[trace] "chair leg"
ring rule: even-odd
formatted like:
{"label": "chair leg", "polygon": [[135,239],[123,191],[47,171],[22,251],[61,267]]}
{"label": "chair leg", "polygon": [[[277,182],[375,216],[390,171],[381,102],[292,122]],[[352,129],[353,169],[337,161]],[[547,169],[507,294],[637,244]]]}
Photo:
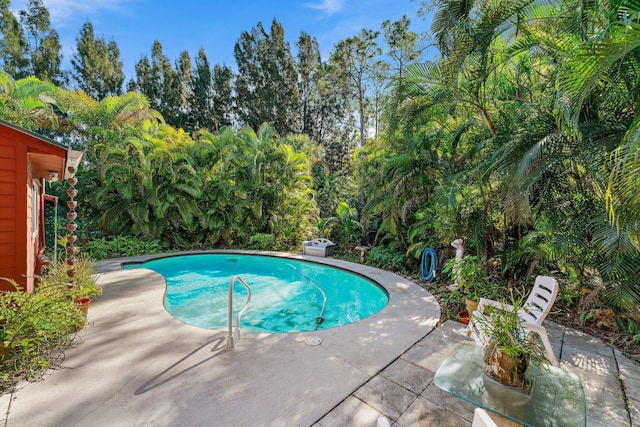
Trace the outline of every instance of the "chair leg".
{"label": "chair leg", "polygon": [[[555,367],[559,367],[559,363],[555,355],[546,331],[540,331],[536,333],[540,336],[540,337],[545,349],[545,354],[547,358]],[[536,334],[533,331],[532,334]]]}

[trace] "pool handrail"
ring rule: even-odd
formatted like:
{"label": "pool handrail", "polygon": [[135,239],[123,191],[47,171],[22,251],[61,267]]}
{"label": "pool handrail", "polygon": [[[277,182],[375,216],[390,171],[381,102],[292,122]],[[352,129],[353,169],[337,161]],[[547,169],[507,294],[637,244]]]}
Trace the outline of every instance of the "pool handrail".
{"label": "pool handrail", "polygon": [[323,298],[323,302],[319,316],[316,319],[316,331],[322,322],[324,322],[324,314],[326,307],[327,302],[327,298],[326,294],[323,289],[311,280],[308,276],[303,273],[292,264],[287,264],[297,272],[301,276],[305,279],[314,287],[319,291]]}
{"label": "pool handrail", "polygon": [[240,320],[242,315],[248,308],[251,298],[251,288],[238,274],[231,279],[228,292],[228,335],[226,341],[226,350],[229,351],[234,350],[235,346],[232,330],[233,332],[233,290],[235,282],[238,281],[246,288],[248,293],[246,302],[243,308],[238,312],[236,322],[236,329],[237,341],[241,341],[240,328]]}

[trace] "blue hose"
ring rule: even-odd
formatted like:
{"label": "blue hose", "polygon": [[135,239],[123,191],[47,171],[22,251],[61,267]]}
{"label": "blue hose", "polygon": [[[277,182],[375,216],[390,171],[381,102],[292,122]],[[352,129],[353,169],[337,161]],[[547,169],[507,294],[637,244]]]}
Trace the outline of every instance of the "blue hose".
{"label": "blue hose", "polygon": [[438,264],[437,256],[436,252],[434,248],[426,248],[423,253],[422,258],[422,278],[426,281],[431,282],[435,277],[435,275]]}

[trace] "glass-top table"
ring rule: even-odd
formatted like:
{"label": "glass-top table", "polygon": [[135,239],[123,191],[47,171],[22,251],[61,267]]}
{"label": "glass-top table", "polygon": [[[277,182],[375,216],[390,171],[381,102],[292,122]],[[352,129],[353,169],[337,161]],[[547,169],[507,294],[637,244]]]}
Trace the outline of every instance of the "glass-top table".
{"label": "glass-top table", "polygon": [[434,382],[440,389],[503,417],[527,426],[551,426],[555,427],[570,426],[586,426],[586,401],[581,381],[576,375],[548,365],[542,366],[531,365],[528,372],[528,377],[532,385],[528,394],[512,390],[505,386],[499,385],[484,375],[483,348],[472,343],[464,343],[457,347],[442,364],[435,375]]}

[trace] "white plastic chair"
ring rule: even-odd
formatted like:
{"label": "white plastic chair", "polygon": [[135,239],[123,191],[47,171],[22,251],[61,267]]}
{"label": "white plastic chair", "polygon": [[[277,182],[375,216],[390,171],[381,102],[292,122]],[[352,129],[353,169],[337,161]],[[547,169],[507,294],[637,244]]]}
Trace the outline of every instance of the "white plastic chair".
{"label": "white plastic chair", "polygon": [[497,424],[493,421],[485,410],[481,408],[476,408],[474,412],[474,416],[471,427],[497,427]]}
{"label": "white plastic chair", "polygon": [[495,414],[490,413],[485,410],[481,408],[476,408],[474,412],[474,416],[471,427],[513,427],[520,426],[522,425],[517,423]]}
{"label": "white plastic chair", "polygon": [[[518,310],[518,314],[524,331],[531,339],[535,334],[539,335],[544,346],[546,359],[558,368],[559,365],[548,337],[546,329],[542,324],[549,313],[557,296],[558,290],[558,283],[554,278],[547,276],[537,276],[535,282],[534,286],[523,307]],[[486,345],[487,338],[474,322],[474,317],[482,315],[485,306],[490,305],[499,309],[503,308],[513,310],[511,305],[502,303],[489,299],[481,298],[479,302],[478,308],[474,313],[469,322],[469,330],[472,336],[478,345]]]}
{"label": "white plastic chair", "polygon": [[303,255],[310,255],[324,257],[332,257],[334,249],[337,245],[331,241],[327,239],[323,238],[319,238],[309,241],[303,241],[302,244]]}

